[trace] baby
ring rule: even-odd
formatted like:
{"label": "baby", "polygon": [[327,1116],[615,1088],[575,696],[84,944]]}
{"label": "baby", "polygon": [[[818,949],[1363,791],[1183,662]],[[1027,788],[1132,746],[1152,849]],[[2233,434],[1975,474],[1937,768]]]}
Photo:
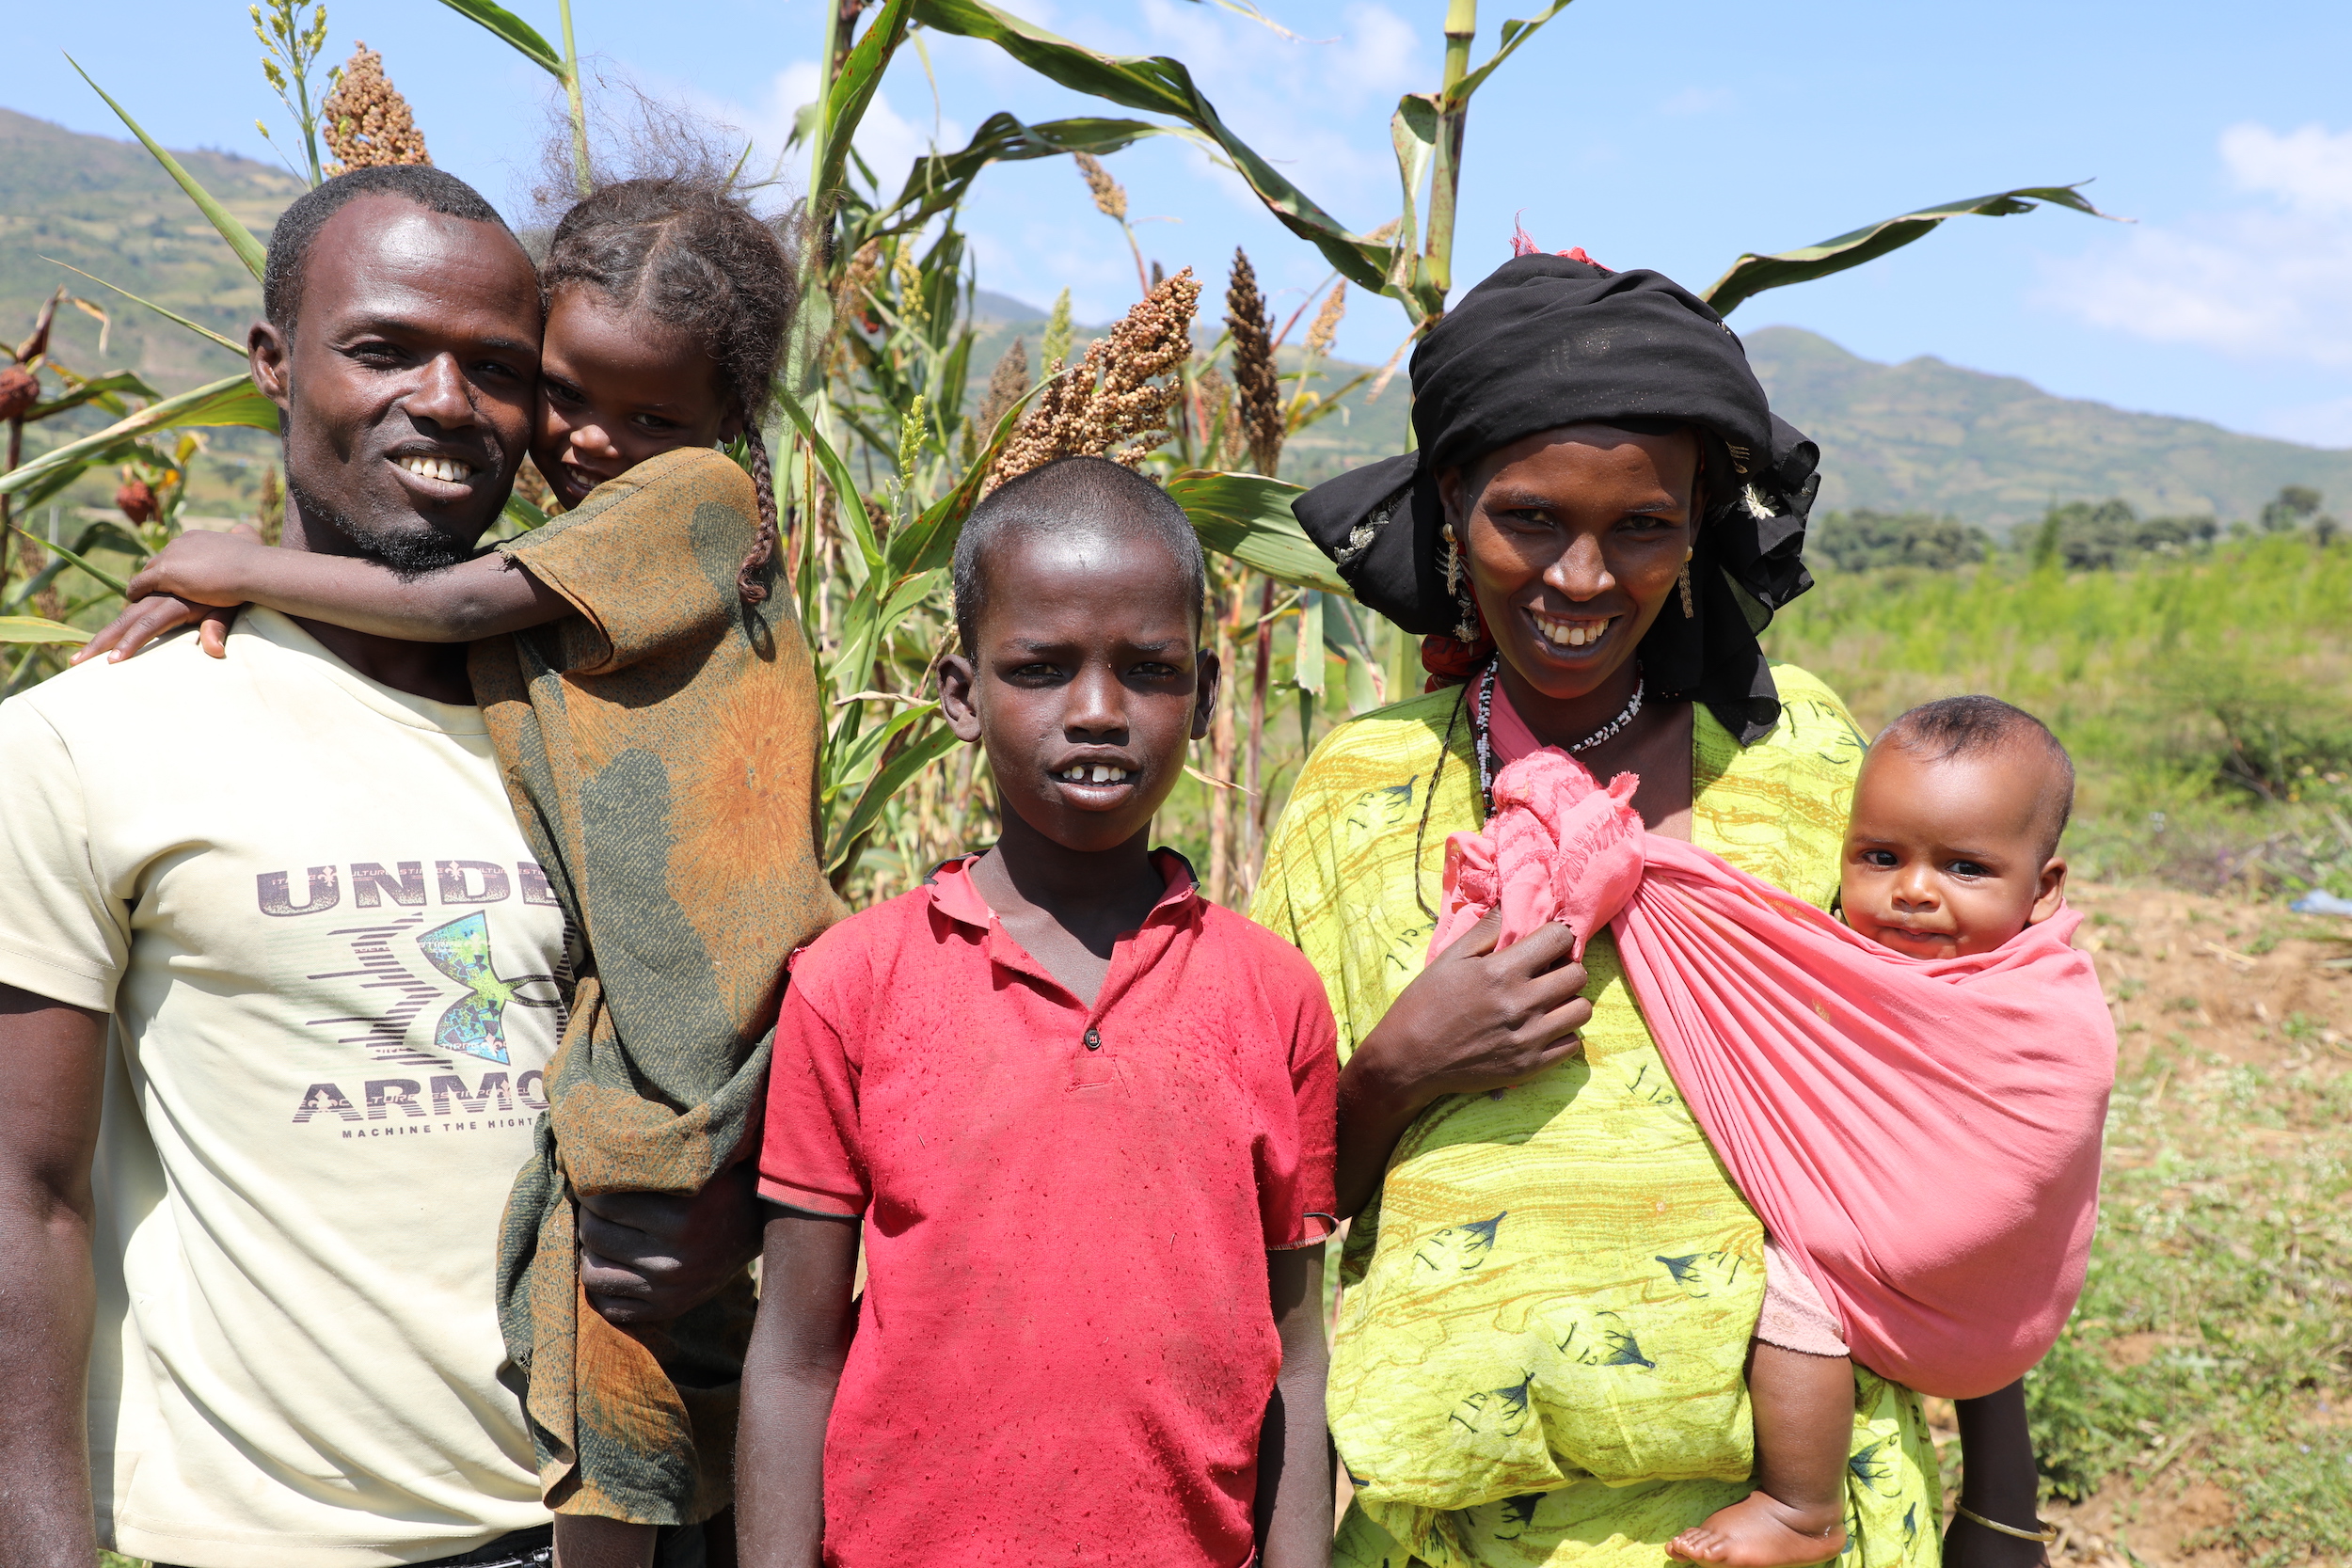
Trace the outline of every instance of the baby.
{"label": "baby", "polygon": [[[1853,931],[1898,954],[1923,960],[1990,953],[2060,910],[2067,867],[2057,852],[2073,803],[2074,770],[2061,744],[2038,719],[1992,697],[1963,695],[1914,707],[1888,725],[1870,749],[1860,775],[1844,847],[1840,896],[1844,920]],[[1669,1552],[1686,1560],[1760,1568],[1820,1562],[1844,1546],[1844,1478],[1852,1428],[1854,1380],[1839,1323],[1797,1261],[1767,1239],[1767,1297],[1753,1350],[1749,1379],[1756,1432],[1756,1491],[1673,1540]],[[1976,1531],[1987,1560],[2040,1560],[2034,1466],[2021,1382],[1983,1398],[1957,1402],[1967,1466],[1954,1536]]]}

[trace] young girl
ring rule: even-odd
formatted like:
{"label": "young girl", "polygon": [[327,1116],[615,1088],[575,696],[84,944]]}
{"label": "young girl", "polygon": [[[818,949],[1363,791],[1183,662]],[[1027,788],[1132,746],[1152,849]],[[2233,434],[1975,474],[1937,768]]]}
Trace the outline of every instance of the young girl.
{"label": "young girl", "polygon": [[[518,1176],[501,1240],[501,1312],[566,1568],[649,1562],[657,1526],[694,1526],[727,1506],[736,1392],[754,1297],[740,1270],[712,1296],[659,1328],[613,1326],[581,1293],[579,1195],[698,1194],[717,1180],[741,1187],[742,1259],[755,1250],[746,1174],[784,958],[838,915],[812,839],[812,785],[819,717],[811,664],[794,619],[769,607],[779,528],[760,426],[796,298],[788,247],[713,175],[685,175],[612,182],[579,203],[557,225],[541,274],[545,325],[534,462],[565,512],[545,527],[457,565],[416,575],[364,559],[276,550],[230,534],[183,535],[132,583],[133,606],[81,656],[124,657],[162,630],[202,618],[206,650],[221,657],[229,607],[248,601],[317,621],[418,641],[472,641],[469,667],[518,815],[548,879],[518,895],[559,900],[587,946],[534,1158]],[[745,436],[756,483],[715,447]]]}

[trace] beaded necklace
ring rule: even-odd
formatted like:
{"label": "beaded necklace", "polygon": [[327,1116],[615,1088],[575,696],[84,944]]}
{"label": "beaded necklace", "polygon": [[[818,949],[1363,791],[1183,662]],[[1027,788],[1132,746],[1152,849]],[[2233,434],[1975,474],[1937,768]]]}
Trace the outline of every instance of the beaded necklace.
{"label": "beaded necklace", "polygon": [[[1490,660],[1478,679],[1473,726],[1473,739],[1482,790],[1490,816],[1493,809],[1493,755],[1490,734],[1492,698],[1498,675],[1499,656]],[[1572,755],[1614,737],[1637,716],[1643,705],[1645,683],[1637,672],[1636,686],[1626,707],[1607,724],[1581,740],[1564,749]]]}

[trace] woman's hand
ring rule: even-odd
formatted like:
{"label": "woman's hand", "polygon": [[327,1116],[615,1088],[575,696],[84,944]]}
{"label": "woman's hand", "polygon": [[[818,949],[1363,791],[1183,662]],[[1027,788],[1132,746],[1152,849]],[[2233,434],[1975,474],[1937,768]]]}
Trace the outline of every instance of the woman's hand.
{"label": "woman's hand", "polygon": [[149,561],[129,583],[125,610],[69,658],[72,665],[104,655],[117,663],[165,633],[192,622],[200,623],[199,640],[203,652],[215,658],[225,657],[225,638],[236,612],[246,599],[259,552],[270,550],[248,525],[240,524],[227,532],[196,531],[180,534]]}
{"label": "woman's hand", "polygon": [[1478,1093],[1521,1084],[1581,1049],[1579,1032],[1592,1017],[1592,1006],[1579,994],[1588,981],[1583,966],[1570,961],[1574,934],[1555,921],[1501,953],[1495,950],[1501,917],[1490,913],[1442,953],[1403,991],[1352,1056],[1340,1082],[1339,1198],[1343,1214],[1359,1213],[1376,1190],[1395,1141],[1427,1105],[1444,1095]]}

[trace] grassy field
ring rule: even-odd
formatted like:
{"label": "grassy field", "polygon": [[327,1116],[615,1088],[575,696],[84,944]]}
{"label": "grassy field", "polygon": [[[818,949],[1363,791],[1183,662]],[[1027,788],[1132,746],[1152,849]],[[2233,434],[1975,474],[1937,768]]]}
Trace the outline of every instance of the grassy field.
{"label": "grassy field", "polygon": [[2307,533],[2229,543],[2195,558],[2148,557],[2129,572],[2027,571],[2010,560],[1955,571],[1835,574],[1780,615],[1766,635],[1771,655],[1811,668],[1846,697],[1867,732],[1919,701],[1960,692],[1988,692],[2022,705],[2048,721],[2073,752],[2081,774],[2076,820],[2066,844],[2078,876],[2263,896],[2317,887],[2352,895],[2352,546],[2318,547]]}

